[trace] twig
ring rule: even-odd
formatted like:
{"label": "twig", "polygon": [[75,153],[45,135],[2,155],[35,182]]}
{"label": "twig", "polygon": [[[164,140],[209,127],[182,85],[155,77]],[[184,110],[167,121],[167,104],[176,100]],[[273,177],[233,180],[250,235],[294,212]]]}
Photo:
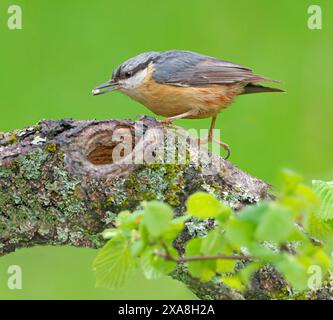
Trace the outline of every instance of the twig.
{"label": "twig", "polygon": [[182,257],[178,259],[178,262],[201,261],[199,260],[215,260],[219,259],[228,260],[244,260],[249,261],[253,260],[253,258],[249,256],[241,255],[227,256],[229,255],[218,254],[220,255],[204,256],[196,256],[186,257]]}
{"label": "twig", "polygon": [[184,257],[176,258],[172,257],[168,250],[167,250],[166,246],[163,245],[164,248],[166,252],[167,253],[163,254],[159,253],[158,255],[164,259],[169,261],[173,261],[177,263],[183,263],[193,261],[215,260],[219,259],[228,260],[242,260],[249,261],[254,260],[254,258],[249,256],[243,255],[226,255],[222,254],[206,256],[196,256]]}

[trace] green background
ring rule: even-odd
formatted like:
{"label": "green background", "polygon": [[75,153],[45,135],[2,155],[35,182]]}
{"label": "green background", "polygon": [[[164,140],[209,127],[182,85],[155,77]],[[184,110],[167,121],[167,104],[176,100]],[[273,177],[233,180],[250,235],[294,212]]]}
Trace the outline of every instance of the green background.
{"label": "green background", "polygon": [[[141,105],[118,93],[92,97],[91,89],[109,78],[114,68],[123,61],[141,52],[180,49],[190,50],[232,61],[253,68],[255,72],[283,81],[282,87],[288,91],[283,94],[266,94],[242,96],[218,118],[217,127],[222,129],[223,138],[232,148],[231,162],[250,173],[276,185],[281,168],[287,167],[302,173],[308,181],[315,179],[332,180],[333,172],[332,158],[333,82],[333,1],[281,0],[277,1],[259,0],[211,0],[133,1],[97,0],[93,1],[71,0],[0,0],[0,132],[31,125],[42,119],[78,118],[82,119],[133,118],[140,114],[152,114]],[[138,274],[125,289],[114,291],[94,288],[94,277],[90,265],[97,252],[87,249],[38,247],[19,251],[0,259],[0,298],[141,298],[178,299],[195,297],[181,284],[168,278],[158,281],[146,281]],[[23,271],[23,290],[8,290],[7,285],[7,267],[12,264],[20,265]],[[11,31],[7,28],[8,6],[14,3],[21,6],[23,13],[23,30]],[[323,16],[323,30],[309,30],[307,26],[307,8],[313,4],[321,5]],[[210,119],[196,120],[180,120],[176,124],[190,128],[208,128]]]}

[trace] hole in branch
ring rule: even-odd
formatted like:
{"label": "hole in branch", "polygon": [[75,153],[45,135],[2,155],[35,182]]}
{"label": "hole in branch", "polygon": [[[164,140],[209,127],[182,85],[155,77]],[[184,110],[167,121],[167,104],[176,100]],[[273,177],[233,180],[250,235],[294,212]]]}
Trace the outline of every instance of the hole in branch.
{"label": "hole in branch", "polygon": [[114,146],[103,145],[99,145],[94,148],[91,152],[87,154],[87,157],[88,161],[95,165],[99,165],[112,164],[113,162],[112,155]]}
{"label": "hole in branch", "polygon": [[130,128],[124,127],[119,127],[113,130],[109,130],[95,133],[90,137],[86,147],[86,159],[92,164],[97,166],[100,165],[109,165],[117,162],[121,160],[125,157],[132,152],[133,147],[135,139],[131,132]]}

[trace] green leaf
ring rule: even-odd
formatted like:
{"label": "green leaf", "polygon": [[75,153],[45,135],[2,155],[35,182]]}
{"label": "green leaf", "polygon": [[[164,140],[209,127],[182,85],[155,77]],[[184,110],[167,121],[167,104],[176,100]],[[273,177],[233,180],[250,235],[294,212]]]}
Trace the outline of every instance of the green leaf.
{"label": "green leaf", "polygon": [[294,219],[300,222],[307,220],[310,213],[312,211],[315,209],[318,203],[318,200],[316,195],[312,189],[304,184],[299,184],[290,194],[285,196],[279,200],[280,204],[281,204],[289,208],[293,213]]}
{"label": "green leaf", "polygon": [[221,277],[221,279],[225,285],[226,285],[236,290],[241,291],[244,289],[244,286],[239,276],[238,275],[235,275],[231,276],[225,276]]}
{"label": "green leaf", "polygon": [[279,202],[287,207],[292,211],[294,219],[301,223],[304,223],[304,220],[308,219],[309,213],[316,207],[318,200],[315,194],[311,188],[303,183],[301,182],[303,181],[302,177],[292,172],[288,172],[284,171],[284,186],[282,195],[280,197]]}
{"label": "green leaf", "polygon": [[122,223],[127,217],[131,215],[131,212],[127,210],[123,211],[122,211],[117,215],[116,220],[116,224],[118,225],[122,224]]}
{"label": "green leaf", "polygon": [[293,230],[288,237],[288,241],[300,241],[304,243],[310,242],[309,241],[309,239],[307,235],[298,228],[296,227],[294,227]]}
{"label": "green leaf", "polygon": [[317,264],[326,272],[330,269],[332,265],[330,257],[326,254],[323,250],[317,249],[313,255],[316,263]]}
{"label": "green leaf", "polygon": [[103,248],[99,250],[98,254],[93,263],[93,268],[96,274],[96,287],[104,287],[112,289],[121,287],[125,285],[130,275],[134,272],[136,265],[136,259],[132,256],[130,252],[130,248],[128,240],[122,235],[118,235],[107,242]]}
{"label": "green leaf", "polygon": [[189,215],[185,215],[176,218],[170,221],[168,228],[163,234],[163,238],[168,241],[173,240],[177,237],[180,232],[184,229],[185,221],[189,219]]}
{"label": "green leaf", "polygon": [[313,189],[320,201],[320,202],[319,206],[315,212],[316,216],[320,218],[325,221],[328,220],[333,219],[333,182],[326,182],[318,180],[313,180],[312,183]]}
{"label": "green leaf", "polygon": [[131,248],[131,254],[134,256],[140,256],[145,250],[147,246],[147,244],[144,240],[140,239],[133,242]]}
{"label": "green leaf", "polygon": [[214,255],[222,253],[227,254],[232,254],[232,250],[228,244],[224,236],[224,235],[219,228],[217,228],[211,231],[210,231],[206,237],[202,238],[202,242],[200,252],[204,255]]}
{"label": "green leaf", "polygon": [[248,206],[242,210],[241,211],[239,215],[239,219],[245,221],[251,222],[256,224],[260,223],[261,220],[263,216],[269,208],[270,203],[266,201],[262,201],[257,204],[252,206]]}
{"label": "green leaf", "polygon": [[133,229],[130,235],[130,237],[132,240],[131,250],[131,254],[134,256],[140,256],[145,250],[149,244],[149,235],[148,231],[146,227],[142,222],[139,226],[139,230]]}
{"label": "green leaf", "polygon": [[333,227],[332,229],[332,224],[331,220],[329,220],[325,221],[318,217],[313,213],[311,213],[309,219],[306,229],[309,233],[311,236],[316,237],[316,238],[321,240],[325,240],[332,235]]}
{"label": "green leaf", "polygon": [[272,241],[278,243],[280,243],[288,240],[288,238],[294,229],[294,224],[290,210],[283,206],[275,203],[272,203],[269,208],[269,209],[262,218],[260,223],[257,228],[255,234],[256,239],[260,241]]}
{"label": "green leaf", "polygon": [[268,263],[266,262],[273,263],[277,261],[280,260],[281,256],[280,253],[269,248],[264,246],[264,244],[262,244],[254,243],[249,249],[250,255],[254,257],[258,258],[262,261]]}
{"label": "green leaf", "polygon": [[239,275],[242,282],[243,283],[246,285],[248,284],[255,272],[261,268],[262,264],[257,262],[252,262],[250,263],[249,263],[243,268],[239,271]]}
{"label": "green leaf", "polygon": [[316,207],[313,205],[316,205],[318,201],[318,199],[313,189],[308,186],[304,184],[299,184],[296,189],[296,196],[297,196],[302,200],[303,200],[304,205],[310,207]]}
{"label": "green leaf", "polygon": [[[187,263],[190,273],[195,277],[197,277],[204,281],[207,281],[211,279],[215,274],[216,264],[216,260],[197,260],[199,261],[195,261],[189,262]],[[200,238],[194,238],[188,242],[185,252],[186,253],[186,257],[201,256],[202,254],[201,250],[202,244],[202,239]]]}
{"label": "green leaf", "polygon": [[202,243],[203,239],[201,238],[192,238],[186,245],[186,251],[185,249],[186,256],[195,256],[202,255],[201,249],[202,247]]}
{"label": "green leaf", "polygon": [[135,229],[139,226],[143,219],[143,214],[145,213],[141,210],[139,210],[132,213],[128,211],[124,211],[120,212],[116,219],[116,224],[118,228],[122,229],[122,231],[130,232],[131,230]]}
{"label": "green leaf", "polygon": [[233,214],[233,210],[226,204],[224,202],[220,202],[221,206],[221,211],[215,216],[215,220],[221,224],[223,224],[227,222],[232,215]]}
{"label": "green leaf", "polygon": [[152,253],[151,252],[147,252],[141,256],[140,259],[140,265],[144,275],[147,279],[152,280],[161,278],[163,275],[163,273],[162,273],[153,266],[151,261],[152,257]]}
{"label": "green leaf", "polygon": [[204,219],[217,216],[223,209],[223,207],[221,203],[212,195],[207,193],[201,192],[197,192],[189,197],[186,204],[188,213],[189,213],[193,216],[199,218]]}
{"label": "green leaf", "polygon": [[149,279],[157,279],[169,274],[169,273],[173,271],[176,266],[176,263],[172,261],[168,261],[162,258],[157,256],[153,251],[147,251],[140,259],[141,267],[146,278]]}
{"label": "green leaf", "polygon": [[110,239],[115,236],[119,233],[119,230],[115,228],[108,228],[110,229],[105,229],[102,233],[102,237],[105,239]]}
{"label": "green leaf", "polygon": [[234,272],[235,268],[236,265],[238,261],[236,260],[218,259],[216,262],[216,272],[219,273],[225,273]]}
{"label": "green leaf", "polygon": [[308,289],[307,283],[308,279],[307,267],[301,263],[299,261],[296,257],[289,255],[286,254],[282,260],[276,264],[275,264],[280,272],[281,272],[294,289],[302,291]]}
{"label": "green leaf", "polygon": [[230,242],[234,248],[238,250],[243,246],[249,246],[252,244],[253,240],[253,235],[255,230],[255,226],[253,223],[246,221],[241,220],[238,218],[232,218],[228,223],[225,228],[226,229],[225,236]]}
{"label": "green leaf", "polygon": [[283,186],[286,193],[293,192],[295,189],[303,180],[302,176],[298,174],[291,170],[285,169],[282,173]]}
{"label": "green leaf", "polygon": [[168,230],[173,214],[172,210],[170,206],[164,203],[156,201],[152,201],[144,204],[144,217],[143,222],[147,228],[148,232],[155,238],[160,237],[164,232]]}

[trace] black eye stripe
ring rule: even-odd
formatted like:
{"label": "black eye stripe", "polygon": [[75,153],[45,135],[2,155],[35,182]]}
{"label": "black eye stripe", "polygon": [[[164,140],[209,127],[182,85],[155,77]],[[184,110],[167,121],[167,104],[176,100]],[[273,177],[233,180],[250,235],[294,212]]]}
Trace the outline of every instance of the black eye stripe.
{"label": "black eye stripe", "polygon": [[127,67],[128,69],[128,66],[124,65],[122,65],[116,69],[114,73],[113,74],[113,79],[116,80],[122,79],[126,79],[133,76],[134,75],[138,72],[146,68],[152,60],[152,59],[142,63],[141,63],[137,65],[133,68],[131,70],[125,71],[123,70]]}
{"label": "black eye stripe", "polygon": [[[133,76],[138,72],[146,68],[150,63],[158,61],[160,57],[160,53],[158,52],[147,52],[130,59],[121,64],[114,72],[112,76],[113,80],[118,81],[122,79],[125,79]],[[127,70],[125,69],[129,70],[130,74],[126,75],[125,74],[124,70]]]}

